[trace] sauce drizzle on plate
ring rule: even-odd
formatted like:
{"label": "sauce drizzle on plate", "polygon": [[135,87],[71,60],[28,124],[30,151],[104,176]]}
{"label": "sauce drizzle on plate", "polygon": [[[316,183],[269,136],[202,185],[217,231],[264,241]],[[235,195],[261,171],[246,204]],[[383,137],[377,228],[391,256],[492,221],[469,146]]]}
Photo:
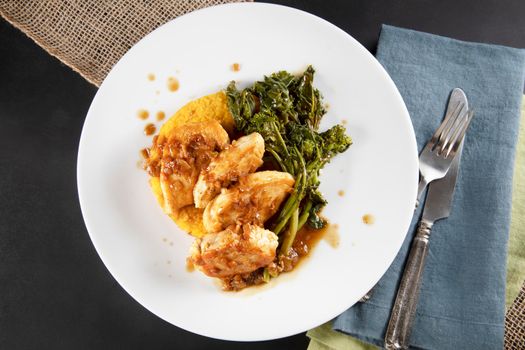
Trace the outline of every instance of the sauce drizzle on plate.
{"label": "sauce drizzle on plate", "polygon": [[174,92],[178,90],[180,86],[180,85],[179,81],[175,78],[173,77],[169,77],[167,83],[168,89],[170,92]]}
{"label": "sauce drizzle on plate", "polygon": [[148,119],[149,115],[149,112],[147,110],[143,109],[139,109],[137,112],[137,117],[142,120],[144,120]]}
{"label": "sauce drizzle on plate", "polygon": [[370,225],[374,224],[375,220],[375,217],[371,214],[364,214],[362,218],[363,223],[367,224],[365,225]]}
{"label": "sauce drizzle on plate", "polygon": [[155,125],[152,123],[148,123],[144,128],[144,134],[147,136],[153,135],[155,133],[156,129]]}
{"label": "sauce drizzle on plate", "polygon": [[162,111],[158,111],[156,114],[156,120],[158,121],[162,121],[165,117],[165,113]]}

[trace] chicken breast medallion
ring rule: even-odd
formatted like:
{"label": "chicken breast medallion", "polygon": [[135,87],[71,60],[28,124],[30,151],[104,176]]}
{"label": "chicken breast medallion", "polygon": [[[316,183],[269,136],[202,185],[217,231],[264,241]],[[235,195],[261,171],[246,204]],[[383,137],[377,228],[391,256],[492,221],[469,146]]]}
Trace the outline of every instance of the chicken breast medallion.
{"label": "chicken breast medallion", "polygon": [[274,260],[278,243],[278,237],[272,232],[251,224],[247,224],[242,226],[233,226],[221,232],[207,234],[203,238],[195,240],[191,248],[189,260],[193,263],[194,266],[210,277],[223,277],[251,272],[261,267],[267,266]]}
{"label": "chicken breast medallion", "polygon": [[197,181],[201,170],[207,167],[211,159],[214,157],[229,144],[229,138],[227,133],[217,121],[208,121],[204,122],[191,123],[180,126],[174,129],[166,143],[163,145],[161,162],[160,163],[160,185],[165,203],[163,208],[168,215],[187,205],[193,204],[193,189]]}
{"label": "chicken breast medallion", "polygon": [[196,208],[205,208],[208,203],[220,192],[221,188],[229,187],[233,183],[237,181],[241,177],[254,172],[263,162],[262,158],[265,150],[263,137],[258,133],[254,133],[242,137],[235,141],[210,162],[207,168],[202,171],[196,184],[193,193]]}
{"label": "chicken breast medallion", "polygon": [[240,179],[239,183],[229,189],[223,189],[221,193],[207,205],[203,215],[203,222],[205,229],[209,232],[218,232],[232,225],[236,225],[249,223],[254,225],[263,226],[268,219],[276,213],[283,201],[293,189],[294,183],[294,177],[288,173],[275,171],[261,171],[246,176]]}

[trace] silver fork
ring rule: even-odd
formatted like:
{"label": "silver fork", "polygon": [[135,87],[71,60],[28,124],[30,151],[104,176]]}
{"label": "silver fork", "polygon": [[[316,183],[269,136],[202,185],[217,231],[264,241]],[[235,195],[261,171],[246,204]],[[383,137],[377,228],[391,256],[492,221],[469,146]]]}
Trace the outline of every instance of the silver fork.
{"label": "silver fork", "polygon": [[[419,160],[420,180],[416,199],[415,210],[418,207],[420,198],[425,189],[429,183],[445,176],[455,156],[472,119],[473,111],[468,111],[468,103],[464,92],[458,88],[454,88],[449,99],[449,105],[444,120],[427,143],[420,155]],[[368,301],[373,293],[373,288],[358,301],[363,302]]]}
{"label": "silver fork", "polygon": [[455,156],[472,119],[473,111],[467,111],[464,101],[459,100],[454,107],[450,109],[440,126],[428,142],[421,153],[419,159],[420,178],[416,200],[416,209],[419,204],[419,200],[422,194],[429,183],[445,176]]}

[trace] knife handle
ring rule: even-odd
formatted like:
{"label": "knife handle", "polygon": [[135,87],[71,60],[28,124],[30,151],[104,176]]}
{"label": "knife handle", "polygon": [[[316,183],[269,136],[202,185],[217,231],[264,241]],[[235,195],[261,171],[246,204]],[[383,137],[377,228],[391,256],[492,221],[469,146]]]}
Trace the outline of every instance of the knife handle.
{"label": "knife handle", "polygon": [[[419,184],[418,194],[417,197],[414,209],[414,213],[416,211],[419,205],[419,200],[424,189],[425,189],[428,184],[425,180],[421,180]],[[375,286],[367,292],[359,301],[359,302],[364,303],[368,301],[372,297]],[[425,181],[423,185],[422,186],[422,181]]]}
{"label": "knife handle", "polygon": [[428,251],[428,247],[431,230],[433,223],[421,220],[418,226],[417,232],[412,242],[408,259],[406,264],[393,308],[391,314],[385,337],[385,349],[389,350],[408,349],[410,332],[412,327],[416,312],[418,302],[421,280]]}

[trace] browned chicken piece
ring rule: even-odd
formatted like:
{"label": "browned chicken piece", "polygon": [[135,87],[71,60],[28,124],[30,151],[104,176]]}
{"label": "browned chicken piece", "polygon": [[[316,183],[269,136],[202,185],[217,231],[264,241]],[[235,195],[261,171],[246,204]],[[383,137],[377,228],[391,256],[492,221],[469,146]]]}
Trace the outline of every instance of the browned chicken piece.
{"label": "browned chicken piece", "polygon": [[247,224],[242,226],[233,226],[223,231],[216,233],[209,233],[200,239],[196,239],[191,248],[189,260],[200,270],[207,275],[213,277],[224,277],[251,272],[261,267],[267,266],[274,260],[278,243],[278,237],[272,232],[251,224]]}
{"label": "browned chicken piece", "polygon": [[283,201],[293,189],[294,183],[294,177],[288,173],[275,171],[261,171],[246,176],[240,179],[239,183],[229,189],[223,189],[221,193],[207,205],[203,215],[203,222],[205,229],[209,232],[218,232],[232,225],[244,224],[248,223],[261,226],[272,216],[276,213]]}
{"label": "browned chicken piece", "polygon": [[208,121],[182,125],[174,130],[167,141],[163,146],[162,153],[162,158],[160,162],[160,184],[164,200],[164,209],[167,214],[172,214],[182,207],[193,204],[193,189],[200,173],[202,169],[206,168],[213,157],[214,157],[229,144],[229,138],[227,133],[217,121]]}
{"label": "browned chicken piece", "polygon": [[207,168],[202,171],[196,184],[193,193],[196,208],[204,208],[214,197],[220,193],[221,188],[229,187],[232,183],[237,182],[239,178],[246,175],[254,172],[263,162],[262,158],[265,150],[263,137],[258,133],[254,133],[242,137],[235,141],[210,162]]}

